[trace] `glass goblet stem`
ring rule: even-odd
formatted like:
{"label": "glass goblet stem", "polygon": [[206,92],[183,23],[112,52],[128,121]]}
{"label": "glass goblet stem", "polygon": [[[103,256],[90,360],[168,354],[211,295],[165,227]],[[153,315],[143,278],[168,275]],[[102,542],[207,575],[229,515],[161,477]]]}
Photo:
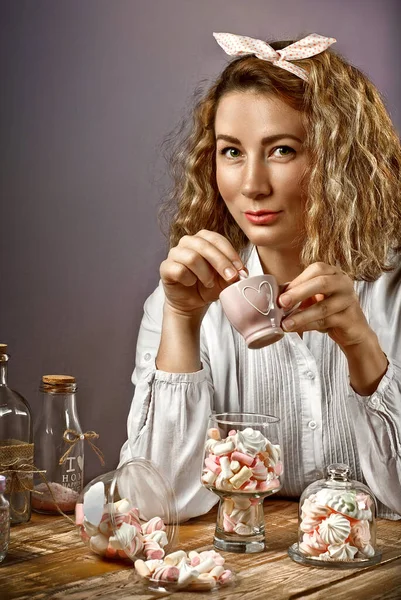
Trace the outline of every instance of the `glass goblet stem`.
{"label": "glass goblet stem", "polygon": [[250,553],[263,551],[265,547],[265,530],[263,504],[264,497],[254,496],[242,493],[219,494],[220,498],[214,538],[214,546],[219,550],[241,553]]}

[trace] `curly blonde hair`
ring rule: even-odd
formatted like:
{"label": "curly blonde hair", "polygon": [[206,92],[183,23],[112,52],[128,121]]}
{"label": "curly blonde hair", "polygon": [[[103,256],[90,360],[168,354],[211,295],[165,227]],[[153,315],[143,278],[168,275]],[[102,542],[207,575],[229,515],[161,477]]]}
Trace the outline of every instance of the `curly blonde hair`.
{"label": "curly blonde hair", "polygon": [[[378,91],[363,73],[329,49],[316,56],[296,62],[310,74],[308,83],[290,73],[254,56],[247,56],[231,61],[206,94],[202,96],[194,108],[191,128],[174,150],[171,162],[174,186],[168,200],[161,209],[161,216],[170,216],[170,247],[175,246],[184,234],[193,235],[202,229],[213,230],[225,236],[239,252],[246,247],[248,240],[228,211],[216,184],[214,120],[219,101],[226,93],[251,91],[275,96],[302,113],[306,132],[305,147],[310,159],[305,179],[305,238],[301,258],[303,267],[318,261],[339,266],[353,279],[376,280],[382,272],[392,270],[391,258],[401,250],[401,149],[400,142]],[[277,50],[293,42],[278,42],[270,44]]]}

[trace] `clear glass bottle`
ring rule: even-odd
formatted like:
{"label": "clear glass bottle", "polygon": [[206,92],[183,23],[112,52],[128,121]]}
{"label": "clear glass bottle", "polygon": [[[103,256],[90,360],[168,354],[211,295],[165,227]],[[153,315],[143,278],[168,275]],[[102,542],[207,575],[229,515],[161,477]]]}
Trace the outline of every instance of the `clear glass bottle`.
{"label": "clear glass bottle", "polygon": [[44,472],[44,478],[38,475],[34,475],[34,490],[32,496],[32,507],[36,512],[48,514],[59,514],[58,508],[67,513],[74,512],[77,500],[83,488],[84,442],[82,431],[77,412],[76,399],[77,385],[74,377],[66,375],[46,375],[42,377],[41,388],[43,399],[42,410],[34,432],[35,448],[35,466]]}
{"label": "clear glass bottle", "polygon": [[327,466],[327,478],[314,482],[305,489],[300,498],[299,509],[298,541],[289,548],[288,554],[294,561],[307,565],[342,569],[369,566],[380,562],[381,553],[376,546],[376,517],[377,507],[374,495],[366,485],[351,479],[350,467],[341,463],[335,463]]}
{"label": "clear glass bottle", "polygon": [[8,387],[7,380],[7,374],[9,357],[6,344],[0,344],[0,474],[7,474],[7,486],[5,495],[10,504],[10,516],[12,525],[29,521],[31,514],[32,471],[30,467],[33,463],[32,422],[31,410],[27,401],[17,392]]}
{"label": "clear glass bottle", "polygon": [[4,494],[6,487],[6,479],[4,476],[0,476],[0,563],[3,561],[7,554],[9,542],[10,522],[10,507],[9,503],[4,496]]}

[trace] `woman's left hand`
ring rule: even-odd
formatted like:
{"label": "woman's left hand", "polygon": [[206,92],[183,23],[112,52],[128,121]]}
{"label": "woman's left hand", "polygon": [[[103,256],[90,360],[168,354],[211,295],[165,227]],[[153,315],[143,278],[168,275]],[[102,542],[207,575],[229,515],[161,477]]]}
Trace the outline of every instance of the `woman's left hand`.
{"label": "woman's left hand", "polygon": [[326,333],[344,350],[349,346],[358,345],[369,339],[373,333],[367,322],[354,289],[353,281],[340,269],[321,262],[317,262],[309,266],[289,284],[285,291],[279,298],[279,304],[287,311],[301,301],[299,311],[285,318],[282,325],[285,330],[301,333],[305,331],[315,330]]}

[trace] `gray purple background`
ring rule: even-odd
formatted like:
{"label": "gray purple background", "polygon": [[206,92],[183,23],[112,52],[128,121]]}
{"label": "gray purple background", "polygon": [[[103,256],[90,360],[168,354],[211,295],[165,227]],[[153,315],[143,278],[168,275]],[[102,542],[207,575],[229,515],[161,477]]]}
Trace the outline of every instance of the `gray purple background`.
{"label": "gray purple background", "polygon": [[228,60],[213,38],[212,31],[224,31],[267,39],[286,39],[314,32],[338,38],[334,48],[367,73],[381,91],[399,132],[401,126],[400,23],[401,3],[395,0],[0,0],[0,341],[10,344],[9,383],[28,399],[36,419],[41,405],[38,389],[41,374],[58,373],[75,374],[79,385],[78,406],[83,429],[98,431],[107,466],[102,469],[89,447],[86,452],[86,481],[116,466],[121,445],[126,440],[126,420],[133,392],[130,379],[134,364],[136,340],[145,299],[158,283],[158,267],[166,252],[166,241],[160,232],[156,215],[167,181],[161,143],[186,112],[198,81],[215,77]]}

